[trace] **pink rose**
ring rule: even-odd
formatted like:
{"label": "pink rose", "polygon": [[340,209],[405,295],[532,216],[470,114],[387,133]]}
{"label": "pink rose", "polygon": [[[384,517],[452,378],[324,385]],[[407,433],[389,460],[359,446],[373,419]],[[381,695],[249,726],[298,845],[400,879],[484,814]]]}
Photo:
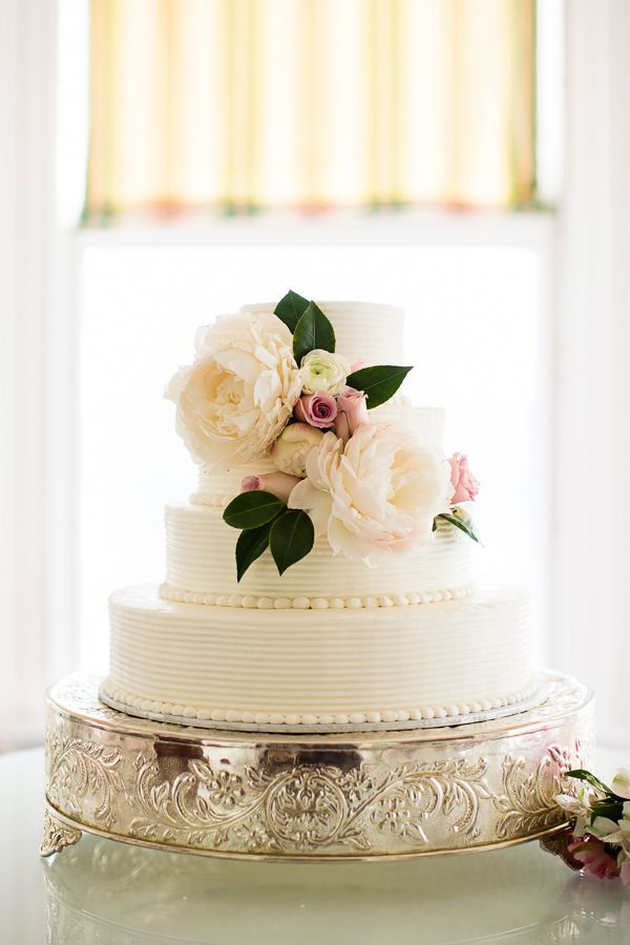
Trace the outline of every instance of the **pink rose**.
{"label": "pink rose", "polygon": [[585,872],[600,878],[610,879],[619,876],[620,871],[616,859],[606,852],[604,841],[590,835],[575,838],[573,842],[568,843],[567,849],[574,859],[581,863]]}
{"label": "pink rose", "polygon": [[479,483],[468,467],[468,459],[466,454],[455,453],[449,460],[451,468],[451,482],[454,490],[454,494],[451,500],[452,505],[468,501],[474,501],[479,491]]}
{"label": "pink rose", "polygon": [[292,490],[296,484],[300,481],[299,477],[290,475],[282,472],[274,472],[262,475],[252,475],[244,478],[241,484],[241,492],[262,490],[270,492],[283,502],[287,501]]}
{"label": "pink rose", "polygon": [[320,391],[315,393],[302,395],[294,408],[294,416],[296,420],[304,422],[318,428],[325,428],[333,426],[337,413],[337,404],[334,397],[326,392]]}
{"label": "pink rose", "polygon": [[346,386],[341,390],[337,400],[337,415],[335,425],[335,432],[336,436],[346,442],[359,427],[368,422],[368,413],[365,393]]}

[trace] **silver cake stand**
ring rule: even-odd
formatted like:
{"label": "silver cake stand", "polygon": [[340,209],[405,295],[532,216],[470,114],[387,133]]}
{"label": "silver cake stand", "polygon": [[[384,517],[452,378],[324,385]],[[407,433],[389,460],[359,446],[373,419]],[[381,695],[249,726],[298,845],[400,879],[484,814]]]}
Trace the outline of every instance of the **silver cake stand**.
{"label": "silver cake stand", "polygon": [[593,741],[593,697],[582,685],[567,677],[545,673],[548,695],[542,704],[511,717],[456,726],[407,731],[290,735],[219,731],[131,717],[104,705],[97,696],[101,679],[83,674],[69,676],[49,691],[46,742],[46,815],[41,854],[46,857],[78,841],[84,832],[135,844],[206,855],[257,858],[342,859],[404,857],[487,849],[547,836],[566,828],[564,815],[554,800],[567,770],[587,765]]}

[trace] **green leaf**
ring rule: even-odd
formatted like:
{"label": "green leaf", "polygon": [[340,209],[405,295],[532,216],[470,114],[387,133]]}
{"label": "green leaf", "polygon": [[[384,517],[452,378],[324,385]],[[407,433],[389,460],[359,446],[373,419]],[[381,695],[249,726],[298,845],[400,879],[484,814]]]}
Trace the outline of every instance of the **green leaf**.
{"label": "green leaf", "polygon": [[297,324],[301,316],[309,306],[309,301],[300,295],[290,290],[280,301],[275,308],[274,312],[287,326],[292,333],[294,332]]}
{"label": "green leaf", "polygon": [[271,527],[270,540],[270,549],[280,575],[289,567],[307,555],[312,549],[314,542],[314,530],[312,522],[308,514],[301,510],[290,510],[285,512],[276,519]]}
{"label": "green leaf", "polygon": [[255,528],[244,529],[237,540],[235,552],[237,569],[237,582],[239,582],[253,562],[259,558],[269,545],[269,537],[273,520]]}
{"label": "green leaf", "polygon": [[299,365],[303,357],[314,349],[321,349],[331,352],[335,352],[335,335],[333,327],[328,319],[315,303],[311,301],[299,319],[294,331],[293,346],[293,352],[296,361]]}
{"label": "green leaf", "polygon": [[592,825],[597,817],[604,817],[616,822],[622,819],[623,815],[623,800],[608,799],[599,801],[595,803],[592,809],[590,821]]}
{"label": "green leaf", "polygon": [[367,405],[369,409],[376,407],[390,399],[397,391],[405,377],[413,367],[403,366],[382,365],[362,368],[354,372],[347,377],[346,384],[351,387],[364,392],[367,396]]}
{"label": "green leaf", "polygon": [[435,518],[434,523],[437,519],[441,519],[458,528],[474,541],[480,543],[473,529],[472,523],[468,520],[451,513],[441,513]]}
{"label": "green leaf", "polygon": [[611,789],[598,778],[590,772],[584,769],[575,769],[567,772],[565,776],[585,781],[597,790],[612,798],[619,800],[623,800],[619,796],[615,794]]}
{"label": "green leaf", "polygon": [[241,529],[252,529],[270,522],[286,506],[274,495],[261,489],[242,493],[234,498],[223,511],[223,519],[230,526]]}

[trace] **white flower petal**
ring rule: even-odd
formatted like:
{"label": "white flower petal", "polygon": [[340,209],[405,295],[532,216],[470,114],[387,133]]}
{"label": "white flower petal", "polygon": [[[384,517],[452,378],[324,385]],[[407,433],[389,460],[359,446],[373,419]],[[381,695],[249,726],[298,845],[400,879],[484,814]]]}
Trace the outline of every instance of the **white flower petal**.
{"label": "white flower petal", "polygon": [[272,313],[242,313],[221,317],[212,325],[199,330],[196,341],[197,359],[193,364],[178,371],[166,388],[166,396],[177,405],[176,427],[196,461],[205,463],[210,467],[227,469],[261,456],[267,452],[290,418],[301,389],[299,371],[292,355],[292,337],[286,325]]}
{"label": "white flower petal", "polygon": [[612,782],[611,787],[612,791],[619,796],[625,798],[630,799],[630,768],[620,768],[617,772]]}

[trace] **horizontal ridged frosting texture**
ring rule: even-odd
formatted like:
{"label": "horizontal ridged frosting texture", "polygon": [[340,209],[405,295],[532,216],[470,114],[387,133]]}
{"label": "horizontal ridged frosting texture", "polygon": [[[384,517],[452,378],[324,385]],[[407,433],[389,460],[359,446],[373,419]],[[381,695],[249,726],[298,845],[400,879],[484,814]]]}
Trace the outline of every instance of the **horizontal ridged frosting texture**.
{"label": "horizontal ridged frosting texture", "polygon": [[515,592],[422,606],[398,607],[359,611],[251,611],[172,603],[160,599],[155,588],[140,587],[118,592],[111,596],[111,672],[105,689],[111,697],[159,705],[171,714],[244,721],[310,722],[387,720],[388,715],[419,717],[417,713],[452,715],[503,704],[526,690],[532,679],[528,655],[526,594]]}
{"label": "horizontal ridged frosting texture", "polygon": [[470,560],[473,542],[458,529],[442,523],[428,540],[404,554],[390,554],[389,559],[374,569],[340,555],[334,556],[326,539],[318,539],[309,555],[280,575],[268,550],[255,562],[238,584],[236,579],[235,546],[238,532],[223,521],[220,510],[199,505],[168,507],[166,511],[167,546],[167,586],[173,589],[224,596],[239,595],[294,601],[303,598],[326,600],[360,598],[364,602],[372,598],[374,606],[381,606],[380,597],[388,597],[397,603],[400,596],[460,591],[470,582]]}
{"label": "horizontal ridged frosting texture", "polygon": [[[336,340],[336,351],[346,357],[351,364],[362,358],[366,364],[402,364],[404,353],[404,313],[402,309],[390,305],[373,303],[346,301],[322,301],[317,303],[332,324],[335,332]],[[273,311],[276,303],[256,303],[241,307],[241,312]]]}

